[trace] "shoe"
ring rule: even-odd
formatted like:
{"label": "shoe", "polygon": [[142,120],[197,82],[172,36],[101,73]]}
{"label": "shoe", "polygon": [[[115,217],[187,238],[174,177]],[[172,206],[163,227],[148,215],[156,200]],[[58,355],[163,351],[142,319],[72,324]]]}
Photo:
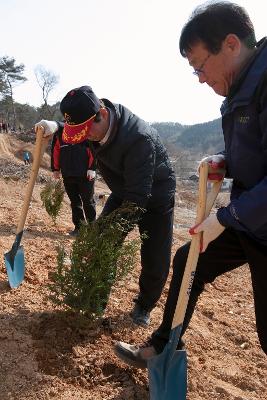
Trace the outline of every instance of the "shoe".
{"label": "shoe", "polygon": [[69,236],[73,237],[77,237],[79,232],[79,230],[80,229],[76,228],[74,230],[69,232]]}
{"label": "shoe", "polygon": [[146,343],[147,344],[143,345],[147,347],[138,347],[122,342],[117,342],[114,349],[117,356],[119,358],[127,364],[134,367],[143,369],[147,368],[147,361],[157,355],[156,351],[154,347]]}
{"label": "shoe", "polygon": [[150,312],[146,310],[138,303],[136,303],[130,315],[132,319],[135,324],[140,325],[146,327],[149,325],[150,321]]}

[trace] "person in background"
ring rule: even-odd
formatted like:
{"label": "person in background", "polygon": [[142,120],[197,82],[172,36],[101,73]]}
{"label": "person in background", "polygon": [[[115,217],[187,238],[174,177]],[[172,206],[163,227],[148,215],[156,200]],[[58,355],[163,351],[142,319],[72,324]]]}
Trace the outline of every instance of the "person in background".
{"label": "person in background", "polygon": [[[66,122],[59,127],[64,143],[74,143],[88,139],[92,142],[98,168],[111,193],[105,204],[102,215],[106,215],[130,202],[143,210],[139,215],[138,226],[141,234],[146,233],[148,237],[141,243],[141,272],[139,280],[139,294],[134,300],[135,304],[131,313],[131,317],[136,324],[147,326],[150,320],[150,313],[160,297],[168,275],[170,264],[176,179],[169,158],[156,130],[121,104],[116,104],[106,99],[99,99],[88,85],[70,90],[60,103],[60,108]],[[55,121],[47,121],[44,134],[49,136],[55,128]]]}
{"label": "person in background", "polygon": [[29,165],[30,163],[30,156],[29,152],[25,150],[24,152],[23,150],[23,160],[25,165]]}
{"label": "person in background", "polygon": [[[80,141],[72,144],[66,143],[62,137],[62,130],[60,129],[55,132],[53,137],[51,149],[51,168],[55,179],[59,179],[61,174],[62,176],[65,189],[70,201],[72,213],[72,220],[75,228],[69,234],[72,236],[77,236],[81,225],[84,222],[91,222],[95,220],[96,216],[96,210],[94,196],[94,186],[96,174],[95,169],[96,166],[94,157],[88,140]],[[44,120],[39,123],[41,124],[45,124]]]}
{"label": "person in background", "polygon": [[8,133],[8,127],[7,123],[3,122],[2,123],[2,129],[3,133]]}
{"label": "person in background", "polygon": [[[221,110],[225,146],[225,150],[221,155],[210,156],[204,159],[214,167],[225,165],[228,177],[233,179],[230,203],[205,219],[201,224],[190,229],[191,234],[203,232],[203,242],[181,334],[185,332],[195,308],[199,296],[207,283],[211,283],[219,276],[248,263],[250,269],[255,306],[257,332],[262,349],[267,355],[267,320],[266,316],[267,302],[267,145],[267,38],[256,42],[254,28],[249,16],[244,8],[231,2],[213,2],[204,4],[195,10],[183,29],[180,38],[180,52],[188,61],[200,83],[206,83],[219,95],[225,97]],[[116,343],[115,352],[123,361],[136,367],[145,368],[149,359],[162,352],[169,338],[171,327],[188,254],[190,243],[187,243],[177,251],[173,261],[173,274],[161,324],[146,344],[140,347],[121,342]],[[184,340],[180,340],[178,348],[182,348]]]}

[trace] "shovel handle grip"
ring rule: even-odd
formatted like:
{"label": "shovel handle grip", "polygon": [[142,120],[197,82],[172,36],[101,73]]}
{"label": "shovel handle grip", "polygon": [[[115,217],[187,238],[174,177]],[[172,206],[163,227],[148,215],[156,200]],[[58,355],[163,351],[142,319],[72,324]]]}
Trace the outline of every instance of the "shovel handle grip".
{"label": "shovel handle grip", "polygon": [[[199,256],[201,236],[201,231],[200,233],[193,235],[191,242],[182,282],[172,324],[172,329],[183,324],[183,322],[193,282]],[[211,190],[207,196],[207,185],[209,169],[208,163],[201,163],[199,170],[199,190],[197,207],[196,224],[201,223],[209,214],[221,187],[223,179],[219,181],[212,182]]]}
{"label": "shovel handle grip", "polygon": [[36,139],[33,156],[33,160],[30,177],[24,198],[23,204],[18,224],[16,234],[18,234],[23,231],[32,195],[34,186],[40,165],[41,159],[47,145],[48,141],[46,138],[43,138],[43,129],[40,127],[38,127],[36,133]]}

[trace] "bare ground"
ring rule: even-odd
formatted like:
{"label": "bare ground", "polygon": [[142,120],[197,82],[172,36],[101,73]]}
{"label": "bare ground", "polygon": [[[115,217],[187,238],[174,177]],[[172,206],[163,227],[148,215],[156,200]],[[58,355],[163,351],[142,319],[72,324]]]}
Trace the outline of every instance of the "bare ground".
{"label": "bare ground", "polygon": [[[134,326],[129,317],[133,297],[138,293],[139,259],[131,274],[114,288],[102,324],[91,326],[81,317],[58,309],[47,299],[49,278],[56,265],[56,247],[60,242],[69,250],[73,240],[66,234],[72,227],[69,203],[65,196],[63,209],[55,226],[41,205],[40,191],[49,172],[49,156],[46,154],[35,189],[22,240],[26,259],[26,277],[19,289],[11,290],[7,282],[3,254],[10,249],[14,240],[16,227],[20,212],[30,167],[24,166],[21,160],[22,148],[32,149],[32,145],[18,141],[9,136],[0,135],[0,165],[1,169],[0,188],[0,244],[2,255],[0,263],[0,400],[54,399],[59,400],[82,399],[93,400],[145,400],[149,398],[147,372],[127,367],[113,355],[113,344],[117,340],[141,344],[158,325],[161,319],[169,282],[152,314],[151,326],[147,329]],[[243,267],[216,280],[214,284],[208,285],[198,304],[196,312],[186,335],[189,364],[189,379],[188,400],[262,400],[267,399],[267,359],[261,349],[256,335],[253,302],[248,266]],[[194,221],[194,207],[191,200],[196,196],[189,189],[179,188],[177,198],[173,252],[188,239],[187,228]],[[108,191],[105,185],[98,180],[96,188],[97,194]],[[98,214],[102,208],[98,204]]]}

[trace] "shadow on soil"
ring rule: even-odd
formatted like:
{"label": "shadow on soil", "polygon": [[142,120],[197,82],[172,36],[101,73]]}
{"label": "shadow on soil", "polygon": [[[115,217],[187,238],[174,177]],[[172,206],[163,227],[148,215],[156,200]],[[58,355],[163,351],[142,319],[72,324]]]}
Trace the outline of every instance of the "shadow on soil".
{"label": "shadow on soil", "polygon": [[[102,393],[103,386],[107,387],[110,393],[114,392],[114,397],[108,397],[115,400],[148,400],[147,378],[138,370],[130,368],[120,363],[113,354],[113,343],[121,325],[122,317],[124,321],[124,327],[129,324],[129,329],[135,328],[129,317],[120,314],[111,318],[105,318],[93,323],[82,315],[64,311],[38,312],[32,312],[23,304],[14,302],[15,314],[1,312],[0,319],[1,328],[0,335],[1,342],[0,355],[0,386],[1,400],[20,399],[28,398],[35,393],[39,393],[40,399],[47,393],[47,381],[55,379],[62,387],[68,385],[77,387],[77,396],[80,390],[88,390],[88,394],[93,393]],[[7,282],[0,282],[0,293],[4,293],[10,290]],[[89,396],[88,400],[94,398]]]}
{"label": "shadow on soil", "polygon": [[114,362],[113,357],[108,354],[103,353],[103,346],[107,347],[109,341],[112,348],[112,336],[118,325],[120,325],[121,315],[116,318],[105,318],[96,323],[92,323],[84,317],[73,313],[63,312],[57,312],[53,313],[46,313],[40,314],[35,323],[33,323],[30,330],[32,337],[36,353],[35,359],[38,363],[38,368],[40,372],[49,375],[55,376],[72,384],[83,387],[85,389],[97,391],[98,385],[100,389],[104,385],[108,385],[109,387],[120,388],[120,393],[113,398],[117,400],[134,399],[144,400],[148,399],[148,392],[147,383],[141,376],[141,383],[133,373],[133,369],[127,367],[121,368]]}
{"label": "shadow on soil", "polygon": [[[54,240],[59,238],[60,237],[65,237],[70,238],[68,237],[67,232],[47,231],[41,231],[29,225],[24,231],[23,233],[23,237],[25,238],[29,238],[44,237]],[[14,240],[15,238],[15,233],[16,227],[14,224],[10,225],[1,224],[0,231],[0,236],[5,237],[14,236]]]}

